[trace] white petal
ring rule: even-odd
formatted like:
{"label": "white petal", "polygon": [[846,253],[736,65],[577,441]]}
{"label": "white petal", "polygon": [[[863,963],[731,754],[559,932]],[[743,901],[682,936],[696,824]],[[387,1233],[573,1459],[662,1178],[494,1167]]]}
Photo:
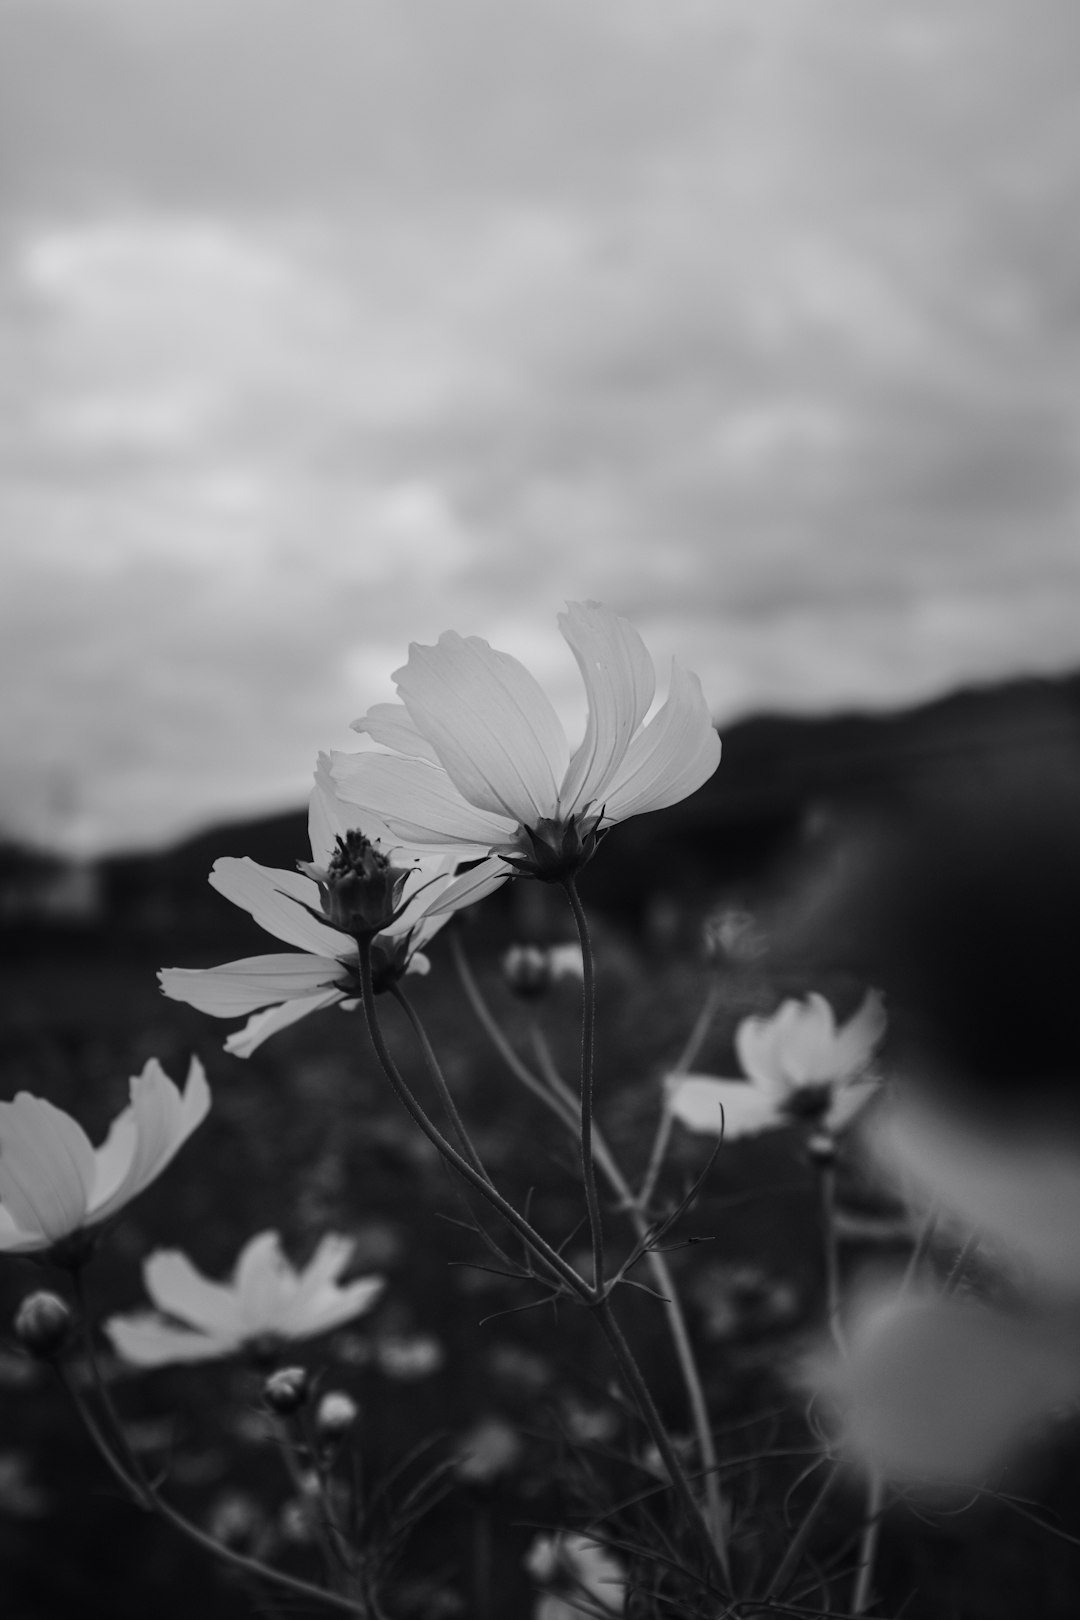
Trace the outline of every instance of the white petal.
{"label": "white petal", "polygon": [[368,735],[376,742],[401,755],[425,759],[434,764],[440,763],[436,750],[417,729],[405,704],[383,703],[372,706],[363,717],[351,722],[351,729]]}
{"label": "white petal", "polygon": [[276,1330],[295,1294],[298,1284],[297,1274],[282,1252],[279,1233],[271,1230],[257,1234],[245,1246],[238,1259],[234,1274],[234,1284],[239,1296],[242,1318],[248,1336]]}
{"label": "white petal", "polygon": [[295,998],[256,1014],[239,1030],[230,1035],[224,1043],[224,1050],[232,1056],[247,1058],[269,1037],[311,1013],[341,1001],[344,995],[340,989],[332,988],[307,997]]}
{"label": "white petal", "polygon": [[315,774],[315,785],[309,800],[308,830],[314,864],[323,868],[328,864],[337,846],[338,838],[343,839],[349,831],[362,830],[369,839],[386,847],[393,842],[393,836],[386,824],[373,815],[362,812],[356,805],[347,803],[339,795],[331,772],[331,756],[326,753],[319,753]]}
{"label": "white petal", "polygon": [[122,1178],[103,1198],[99,1198],[96,1187],[88,1216],[94,1222],[102,1221],[128,1202],[163,1171],[209,1111],[211,1098],[204,1070],[197,1058],[190,1062],[184,1093],[180,1092],[155,1059],[150,1060],[139,1075],[131,1079],[131,1104],[136,1142],[129,1166]]}
{"label": "white petal", "polygon": [[317,884],[301,873],[263,867],[249,858],[224,857],[216,861],[209,880],[212,886],[231,901],[249,912],[258,924],[283,942],[323,957],[341,956],[354,948],[349,938],[312,915],[309,909],[321,912],[321,901]]}
{"label": "white petal", "polygon": [[346,977],[339,959],[295,953],[272,953],[206,969],[162,969],[158,975],[163,992],[173,999],[188,1003],[213,1016],[234,1017],[286,1000],[311,997],[314,993],[331,988]]}
{"label": "white petal", "polygon": [[669,694],[665,703],[630,745],[625,758],[604,790],[605,822],[615,822],[672,805],[695,791],[712,775],[720,762],[721,744],[710,717],[698,678],[673,661]]}
{"label": "white petal", "polygon": [[506,842],[516,832],[517,822],[476,807],[464,798],[444,770],[425,761],[372,752],[351,754],[334,751],[331,755],[333,777],[340,797],[387,822],[394,836],[415,849],[442,852],[456,848],[462,860],[486,854],[492,846]]}
{"label": "white petal", "polygon": [[[780,1045],[783,1029],[778,1012],[766,1017],[752,1015],[742,1019],[736,1029],[734,1040],[735,1051],[744,1074],[779,1106],[788,1098],[791,1088],[782,1060]],[[797,1002],[783,1004],[797,1007]]]}
{"label": "white petal", "polygon": [[19,1229],[29,1238],[39,1233],[48,1244],[73,1232],[83,1224],[94,1176],[94,1152],[89,1140],[75,1120],[45,1100],[21,1091],[12,1102],[0,1103],[0,1198]]}
{"label": "white petal", "polygon": [[781,1066],[786,1080],[795,1087],[837,1081],[840,1077],[835,1017],[828,1001],[818,993],[812,992],[802,1001],[785,1001],[777,1015],[778,1049]]}
{"label": "white petal", "polygon": [[568,612],[559,616],[559,626],[578,663],[587,691],[588,715],[585,736],[571,762],[560,795],[560,812],[567,816],[597,800],[603,800],[605,790],[624,759],[632,739],[650,707],[656,689],[654,664],[638,632],[628,621],[596,603],[568,603]]}
{"label": "white petal", "polygon": [[881,1088],[878,1082],[872,1080],[856,1081],[838,1084],[833,1090],[832,1099],[824,1123],[829,1132],[837,1134],[848,1126],[855,1117]]}
{"label": "white petal", "polygon": [[417,729],[434,747],[444,769],[465,799],[479,808],[508,816],[514,823],[532,824],[554,814],[569,755],[565,734],[552,704],[532,675],[515,658],[495,650],[483,639],[445,632],[434,647],[411,643],[408,662],[393,677]]}
{"label": "white petal", "polygon": [[151,1313],[113,1316],[102,1325],[118,1355],[124,1360],[136,1366],[155,1367],[177,1363],[199,1362],[217,1358],[229,1352],[232,1347],[212,1338],[171,1326]]}
{"label": "white petal", "polygon": [[382,1291],[385,1283],[381,1277],[366,1277],[348,1284],[343,1288],[324,1289],[308,1302],[302,1318],[297,1318],[299,1325],[293,1331],[295,1336],[312,1337],[332,1330],[370,1309]]}
{"label": "white petal", "polygon": [[698,1133],[715,1135],[727,1141],[775,1127],[782,1123],[774,1101],[756,1086],[746,1082],[690,1075],[669,1077],[666,1085],[667,1105],[674,1117],[689,1129]]}
{"label": "white petal", "polygon": [[37,1252],[49,1247],[51,1241],[39,1232],[27,1233],[18,1224],[5,1206],[0,1203],[0,1253],[8,1253],[12,1254]]}
{"label": "white petal", "polygon": [[[431,972],[431,964],[429,958],[420,951],[416,951],[410,956],[405,970],[406,974],[425,976]],[[353,1002],[352,1006],[356,1006],[357,1002]]]}
{"label": "white petal", "polygon": [[444,921],[448,920],[451,913],[477,902],[492,893],[514,874],[513,868],[499,857],[490,857],[446,885],[429,905],[429,916]]}
{"label": "white petal", "polygon": [[211,1281],[202,1275],[182,1252],[175,1250],[154,1252],[144,1263],[143,1272],[146,1289],[155,1306],[162,1312],[213,1338],[236,1343],[243,1337],[244,1327],[236,1291],[229,1286]]}
{"label": "white petal", "polygon": [[295,1275],[295,1284],[288,1303],[283,1310],[277,1323],[280,1332],[291,1334],[303,1331],[305,1317],[313,1301],[328,1290],[336,1293],[336,1280],[348,1265],[356,1245],[351,1239],[335,1234],[327,1234],[320,1242],[310,1262]]}
{"label": "white petal", "polygon": [[887,1020],[882,992],[871,989],[866,995],[858,1010],[839,1031],[836,1038],[837,1071],[840,1078],[857,1075],[866,1069],[885,1031]]}

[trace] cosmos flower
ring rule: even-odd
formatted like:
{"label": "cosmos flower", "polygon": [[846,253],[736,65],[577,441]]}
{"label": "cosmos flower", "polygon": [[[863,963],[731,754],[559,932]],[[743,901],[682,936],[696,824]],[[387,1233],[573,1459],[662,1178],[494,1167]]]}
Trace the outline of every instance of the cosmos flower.
{"label": "cosmos flower", "polygon": [[215,1359],[243,1351],[266,1357],[288,1342],[314,1337],[332,1330],[369,1309],[384,1285],[381,1277],[364,1277],[340,1287],[337,1280],[350,1260],[354,1245],[349,1239],[332,1234],[324,1237],[307,1266],[297,1272],[283,1255],[277,1231],[265,1231],[250,1239],[241,1252],[229,1283],[210,1282],[179,1250],[157,1251],[146,1260],[143,1270],[146,1289],[158,1311],[114,1316],[103,1326],[120,1357],[142,1367]]}
{"label": "cosmos flower", "polygon": [[[270,1036],[311,1012],[338,1003],[353,1007],[360,994],[358,947],[347,908],[340,903],[341,890],[356,890],[352,867],[382,866],[368,885],[393,920],[373,937],[372,962],[376,990],[384,988],[405,974],[428,973],[430,964],[422,949],[449,917],[451,907],[433,916],[431,906],[453,881],[455,858],[413,857],[407,865],[393,866],[379,853],[378,839],[392,840],[386,828],[344,805],[336,796],[325,761],[321,760],[309,806],[309,831],[313,860],[297,873],[264,867],[248,858],[223,858],[214,863],[210,885],[252,915],[271,935],[301,949],[246,958],[207,969],[167,968],[158,973],[163,993],[218,1018],[255,1014],[225,1042],[225,1051],[245,1059]],[[344,884],[336,885],[331,875],[334,866],[347,867]]]}
{"label": "cosmos flower", "polygon": [[120,1210],[161,1173],[208,1112],[211,1096],[201,1064],[192,1058],[183,1094],[153,1059],[130,1082],[130,1105],[113,1122],[102,1145],[95,1149],[78,1122],[45,1100],[20,1091],[13,1101],[0,1103],[0,1252],[23,1254],[43,1251],[100,1225]]}
{"label": "cosmos flower", "polygon": [[884,1032],[886,1020],[881,992],[871,990],[850,1020],[839,1029],[828,1001],[814,992],[804,1000],[786,1000],[773,1016],[744,1018],[736,1030],[735,1048],[748,1082],[693,1075],[668,1077],[668,1106],[675,1117],[691,1130],[736,1138],[797,1121],[833,1136],[847,1125],[876,1089],[878,1081],[866,1075],[873,1053]]}
{"label": "cosmos flower", "polygon": [[533,1542],[526,1557],[526,1570],[537,1581],[555,1588],[542,1594],[535,1605],[533,1620],[581,1620],[585,1616],[609,1615],[621,1616],[625,1609],[626,1574],[622,1564],[601,1544],[583,1535],[568,1532],[550,1536],[539,1536]]}
{"label": "cosmos flower", "polygon": [[561,882],[589,858],[603,830],[632,816],[672,805],[698,789],[716,769],[722,751],[697,678],[673,661],[668,699],[648,723],[644,722],[655,693],[654,664],[635,628],[610,610],[591,602],[570,604],[558,622],[580,668],[589,705],[584,738],[573,755],[555,709],[533,676],[517,660],[477,638],[446,631],[435,646],[410,645],[408,662],[393,675],[402,703],[376,705],[353,725],[383,749],[331,755],[331,769],[340,796],[381,820],[407,845],[481,862],[440,896],[441,908],[479,898],[516,873]]}
{"label": "cosmos flower", "polygon": [[807,1380],[838,1417],[837,1448],[856,1462],[908,1487],[971,1488],[992,1480],[1017,1449],[1043,1426],[1052,1412],[1075,1393],[1076,1373],[1062,1345],[1030,1324],[968,1299],[904,1290],[856,1300],[847,1325],[845,1355],[831,1350],[806,1368]]}

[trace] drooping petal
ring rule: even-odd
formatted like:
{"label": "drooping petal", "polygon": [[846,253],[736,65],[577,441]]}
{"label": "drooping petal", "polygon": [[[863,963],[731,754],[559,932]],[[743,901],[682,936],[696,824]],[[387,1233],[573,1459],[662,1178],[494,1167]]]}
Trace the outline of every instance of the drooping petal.
{"label": "drooping petal", "polygon": [[555,813],[559,789],[568,766],[569,750],[563,728],[549,699],[531,674],[514,657],[494,650],[484,639],[445,632],[434,647],[410,644],[408,663],[393,674],[397,688],[418,731],[432,744],[442,765],[464,798],[478,808],[530,825]]}
{"label": "drooping petal", "polygon": [[638,632],[624,619],[595,602],[567,603],[568,611],[558,616],[560,629],[575,655],[585,685],[588,701],[588,717],[584,739],[572,758],[560,795],[560,811],[565,817],[594,801],[603,801],[605,791],[622,761],[651,704],[655,690],[654,664]]}
{"label": "drooping petal", "polygon": [[206,969],[161,969],[158,975],[163,992],[171,998],[188,1003],[213,1016],[236,1017],[285,1000],[311,997],[314,993],[331,988],[346,977],[340,959],[283,952],[244,959]]}
{"label": "drooping petal", "polygon": [[440,852],[455,848],[462,860],[484,855],[495,845],[504,843],[515,833],[517,822],[474,806],[464,798],[443,768],[424,761],[374,752],[350,753],[334,751],[331,755],[333,778],[340,798],[383,819],[396,838],[416,849]]}
{"label": "drooping petal", "polygon": [[83,1224],[95,1172],[93,1147],[78,1122],[45,1100],[21,1091],[12,1102],[0,1103],[0,1198],[19,1229],[29,1237],[38,1234],[49,1244],[77,1230]]}
{"label": "drooping petal", "polygon": [[631,743],[622,764],[613,773],[604,790],[605,822],[615,822],[675,804],[698,789],[715,772],[721,758],[721,742],[714,728],[698,678],[673,660],[669,693],[665,703]]}
{"label": "drooping petal", "polygon": [[232,1056],[247,1058],[269,1037],[311,1013],[343,1000],[343,992],[336,988],[322,990],[311,996],[295,998],[256,1014],[239,1030],[230,1035],[224,1043],[224,1050]]}
{"label": "drooping petal", "polygon": [[499,857],[490,857],[445,886],[430,904],[428,910],[429,917],[443,922],[449,919],[450,914],[476,902],[492,893],[514,874],[512,867]]}
{"label": "drooping petal", "polygon": [[234,1285],[239,1296],[240,1308],[247,1336],[275,1330],[298,1285],[297,1274],[282,1253],[279,1232],[271,1230],[257,1234],[246,1244],[239,1257],[234,1272]]}
{"label": "drooping petal", "polygon": [[761,1132],[783,1123],[776,1104],[763,1090],[747,1082],[691,1075],[670,1076],[666,1085],[667,1105],[673,1116],[689,1129],[698,1133],[716,1135],[726,1141]]}
{"label": "drooping petal", "polygon": [[263,867],[247,857],[225,857],[215,861],[209,880],[212,887],[250,914],[259,925],[283,942],[322,957],[340,956],[352,949],[352,940],[310,914],[322,910],[317,884],[301,873]]}
{"label": "drooping petal", "polygon": [[214,1282],[204,1277],[184,1254],[177,1250],[161,1250],[152,1254],[143,1265],[145,1287],[155,1306],[162,1312],[213,1338],[228,1343],[238,1343],[245,1332],[236,1290],[224,1284]]}
{"label": "drooping petal", "polygon": [[172,1326],[151,1312],[113,1316],[102,1325],[118,1356],[133,1365],[148,1368],[178,1363],[191,1363],[215,1359],[229,1352],[232,1347],[219,1340]]}
{"label": "drooping petal", "polygon": [[434,747],[418,730],[406,706],[400,703],[380,703],[372,706],[365,715],[351,723],[351,729],[370,736],[372,740],[403,756],[421,758],[435,764],[441,763]]}
{"label": "drooping petal", "polygon": [[837,1072],[840,1078],[857,1075],[866,1069],[885,1031],[887,1020],[882,992],[870,989],[856,1012],[839,1030],[836,1037]]}
{"label": "drooping petal", "polygon": [[198,1059],[192,1057],[183,1094],[156,1061],[151,1059],[140,1074],[131,1079],[131,1105],[136,1141],[129,1165],[121,1180],[100,1200],[96,1186],[87,1219],[94,1222],[103,1221],[134,1197],[163,1171],[209,1111],[211,1099],[204,1069]]}

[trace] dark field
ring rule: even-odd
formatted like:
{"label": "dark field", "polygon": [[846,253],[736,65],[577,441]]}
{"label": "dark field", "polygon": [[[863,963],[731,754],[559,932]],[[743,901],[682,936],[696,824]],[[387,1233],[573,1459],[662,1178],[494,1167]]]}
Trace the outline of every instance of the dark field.
{"label": "dark field", "polygon": [[[431,1504],[404,1542],[386,1591],[388,1616],[526,1617],[533,1599],[521,1562],[537,1527],[582,1525],[602,1502],[634,1496],[648,1485],[641,1428],[614,1392],[604,1345],[582,1309],[539,1305],[534,1286],[496,1276],[459,1193],[375,1070],[360,1016],[332,1009],[300,1022],[242,1063],[220,1050],[229,1027],[159,995],[153,972],[163,961],[208,964],[228,954],[203,946],[180,953],[156,944],[121,951],[77,934],[7,947],[1,1035],[5,1096],[26,1087],[75,1113],[96,1141],[126,1098],[127,1078],[153,1055],[179,1080],[193,1051],[205,1061],[215,1100],[210,1116],[167,1171],[108,1231],[89,1277],[100,1314],[143,1304],[139,1263],[153,1247],[182,1247],[209,1276],[224,1276],[253,1232],[276,1226],[294,1263],[304,1261],[327,1229],[356,1238],[355,1272],[382,1271],[388,1286],[371,1316],[289,1355],[361,1405],[355,1440],[366,1500],[402,1464],[389,1496],[398,1502],[493,1420],[517,1442],[507,1468],[488,1483],[461,1482],[446,1468],[430,1483]],[[809,1461],[805,1401],[784,1377],[821,1333],[822,1269],[813,1173],[786,1132],[721,1150],[669,1256],[690,1320],[723,1458],[738,1459],[723,1477],[747,1562],[775,1563],[789,1538],[783,1500]],[[49,1373],[26,1361],[10,1341],[0,1360],[0,1536],[5,1620],[215,1617],[302,1612],[290,1599],[260,1597],[120,1495]],[[290,1481],[258,1418],[258,1375],[229,1362],[137,1374],[106,1358],[115,1398],[144,1457],[162,1471],[170,1499],[204,1525],[236,1491],[260,1506],[269,1556],[294,1572],[317,1578],[316,1550],[288,1538]],[[884,1529],[879,1613],[923,1618],[1074,1614],[1080,1551],[1049,1537],[1002,1506],[985,1500],[961,1515],[919,1517],[895,1506]],[[481,1154],[519,1206],[528,1198],[541,1231],[575,1250],[581,1211],[576,1166],[565,1135],[505,1069],[471,1016],[442,940],[430,978],[409,983]],[[654,1126],[660,1077],[679,1051],[715,971],[692,953],[659,955],[600,926],[599,1123],[631,1178],[641,1176]],[[580,992],[565,982],[538,1004],[517,1002],[502,983],[493,942],[474,926],[466,937],[489,1002],[525,1056],[534,1017],[545,1027],[565,1076],[575,1078]],[[687,1433],[682,1395],[657,1301],[624,1287],[617,1308],[673,1430]],[[806,986],[742,971],[730,975],[696,1069],[734,1073],[731,1037],[736,1020]],[[858,1172],[856,1154],[842,1179],[850,1230],[843,1256],[848,1269],[905,1255],[904,1240]],[[1064,1436],[1020,1489],[1035,1489],[1071,1534],[1077,1448]],[[861,1494],[842,1491],[821,1530],[819,1552],[849,1566]],[[663,1186],[675,1197],[706,1164],[706,1147],[676,1127]],[[46,1279],[31,1262],[7,1260],[0,1269],[0,1316]],[[422,1068],[399,1010],[384,999],[385,1022],[401,1065],[423,1091]],[[630,1241],[625,1220],[608,1206],[606,1222],[613,1255]],[[856,985],[819,982],[841,1008],[856,999]],[[798,1486],[788,1512],[796,1524],[815,1486]],[[379,1507],[369,1519],[377,1540],[386,1529]],[[635,1508],[617,1526],[632,1539]]]}

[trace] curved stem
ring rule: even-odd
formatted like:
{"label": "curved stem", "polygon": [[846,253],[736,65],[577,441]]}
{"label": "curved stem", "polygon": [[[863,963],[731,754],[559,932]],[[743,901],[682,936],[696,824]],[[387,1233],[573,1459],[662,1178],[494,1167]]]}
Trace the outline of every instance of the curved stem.
{"label": "curved stem", "polygon": [[137,1500],[144,1501],[166,1522],[188,1539],[216,1558],[252,1578],[272,1583],[296,1595],[356,1617],[365,1613],[358,1604],[236,1552],[200,1529],[166,1502],[140,1469],[140,1479],[131,1478],[116,1456],[71,1378],[62,1367],[58,1372],[94,1444],[114,1475]]}
{"label": "curved stem", "polygon": [[572,875],[562,883],[573,911],[581,946],[583,965],[583,1002],[580,1095],[580,1144],[582,1173],[591,1241],[594,1287],[598,1292],[604,1285],[603,1233],[592,1141],[594,1100],[595,1034],[596,999],[595,968],[587,919]]}
{"label": "curved stem", "polygon": [[491,1184],[483,1175],[446,1140],[428,1117],[409,1089],[397,1068],[383,1036],[377,1013],[371,966],[371,949],[369,940],[359,943],[359,961],[363,1004],[369,1035],[381,1066],[393,1090],[412,1119],[445,1160],[497,1210],[549,1272],[586,1304],[594,1302],[594,1292],[572,1267]]}
{"label": "curved stem", "polygon": [[487,1181],[491,1180],[467,1131],[452,1096],[436,1054],[419,1016],[398,984],[391,988],[391,993],[404,1012],[416,1036],[441,1102],[466,1156],[476,1171]]}

